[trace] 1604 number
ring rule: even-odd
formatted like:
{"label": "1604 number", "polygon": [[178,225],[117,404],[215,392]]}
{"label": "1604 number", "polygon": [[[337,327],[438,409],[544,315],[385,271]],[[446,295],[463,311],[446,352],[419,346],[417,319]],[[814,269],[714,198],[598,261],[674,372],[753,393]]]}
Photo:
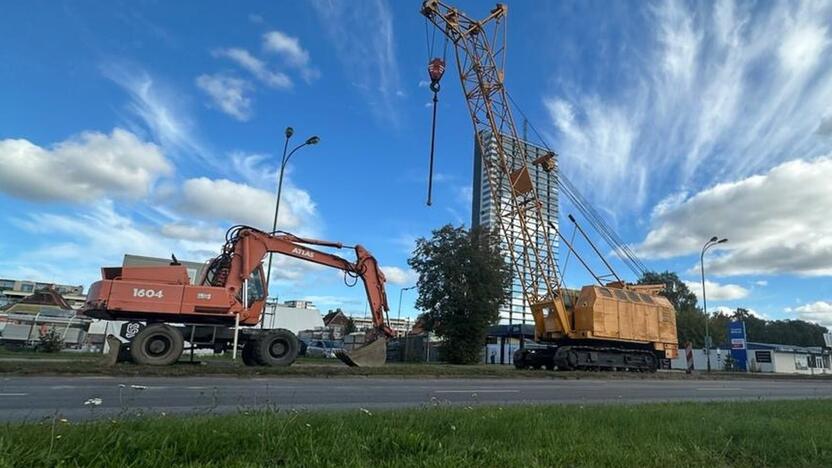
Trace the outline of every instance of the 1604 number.
{"label": "1604 number", "polygon": [[163,298],[163,290],[159,290],[138,288],[133,288],[133,296],[138,297],[159,298],[159,299]]}

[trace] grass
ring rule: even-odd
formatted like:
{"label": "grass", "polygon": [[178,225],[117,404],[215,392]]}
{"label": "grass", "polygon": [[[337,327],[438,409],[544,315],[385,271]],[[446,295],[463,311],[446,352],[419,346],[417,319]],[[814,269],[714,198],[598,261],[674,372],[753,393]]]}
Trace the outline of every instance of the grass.
{"label": "grass", "polygon": [[623,406],[547,406],[451,408],[447,407],[389,411],[359,411],[324,413],[300,412],[257,412],[234,415],[173,418],[163,416],[79,423],[52,420],[41,423],[0,427],[0,466],[281,466],[738,466],[832,466],[832,405],[822,400],[771,402],[682,403]]}
{"label": "grass", "polygon": [[4,347],[0,346],[0,358],[23,359],[54,359],[91,360],[100,359],[101,354],[97,353],[83,352],[75,352],[69,351],[53,353],[42,352],[27,349],[12,351],[8,350]]}

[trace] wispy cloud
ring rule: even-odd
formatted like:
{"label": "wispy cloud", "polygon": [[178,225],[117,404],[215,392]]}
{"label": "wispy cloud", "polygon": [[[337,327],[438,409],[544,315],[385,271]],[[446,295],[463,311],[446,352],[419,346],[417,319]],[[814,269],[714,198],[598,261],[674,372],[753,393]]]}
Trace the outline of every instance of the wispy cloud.
{"label": "wispy cloud", "polygon": [[310,57],[308,51],[302,47],[299,39],[277,30],[267,32],[263,36],[263,47],[266,51],[280,56],[288,66],[292,67],[298,70],[303,78],[307,83],[320,77],[320,71],[316,68],[312,67],[310,63]]}
{"label": "wispy cloud", "polygon": [[331,0],[317,0],[312,2],[327,34],[337,53],[348,78],[362,93],[375,117],[379,120],[398,125],[398,113],[394,107],[400,91],[400,81],[395,49],[393,19],[390,7],[385,0],[375,0],[367,2],[338,2]]}
{"label": "wispy cloud", "polygon": [[167,155],[190,157],[195,156],[213,164],[210,154],[194,132],[194,124],[187,112],[182,109],[182,101],[178,94],[150,75],[146,70],[134,65],[123,63],[108,63],[101,67],[102,73],[128,93],[130,99],[126,106],[128,113],[125,124],[136,133],[149,133],[153,140],[160,144]]}
{"label": "wispy cloud", "polygon": [[[562,157],[562,167],[599,202],[620,210],[639,210],[645,205],[665,197],[668,185],[679,191],[695,191],[716,181],[736,180],[795,157],[809,158],[828,153],[832,140],[819,137],[832,100],[832,62],[829,58],[832,4],[821,2],[738,4],[727,0],[694,8],[684,2],[660,2],[648,8],[648,20],[655,26],[644,34],[623,35],[623,43],[615,45],[622,55],[606,62],[620,79],[604,88],[596,87],[597,81],[583,82],[564,73],[569,64],[560,64],[558,92],[543,100],[556,129],[555,146]],[[583,54],[580,60],[594,60]]]}
{"label": "wispy cloud", "polygon": [[218,109],[240,121],[248,121],[252,114],[252,103],[249,94],[253,88],[249,81],[219,73],[212,75],[203,74],[196,78],[196,85],[211,98],[213,103]]}
{"label": "wispy cloud", "polygon": [[217,57],[226,58],[232,61],[250,73],[256,78],[265,84],[273,88],[282,89],[287,89],[292,87],[292,79],[284,72],[272,69],[266,62],[256,57],[247,50],[240,48],[223,48],[214,50],[211,54]]}

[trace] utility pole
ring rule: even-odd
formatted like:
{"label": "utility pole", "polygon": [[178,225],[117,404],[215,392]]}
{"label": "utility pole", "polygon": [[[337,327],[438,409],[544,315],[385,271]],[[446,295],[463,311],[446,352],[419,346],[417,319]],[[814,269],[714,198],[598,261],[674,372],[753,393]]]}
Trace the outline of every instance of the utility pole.
{"label": "utility pole", "polygon": [[700,257],[700,263],[702,287],[703,311],[705,318],[705,351],[707,366],[707,372],[710,373],[711,369],[710,355],[711,339],[709,329],[709,316],[707,311],[706,292],[704,265],[704,255],[709,248],[715,245],[727,242],[727,238],[720,239],[716,236],[714,236],[704,245]]}

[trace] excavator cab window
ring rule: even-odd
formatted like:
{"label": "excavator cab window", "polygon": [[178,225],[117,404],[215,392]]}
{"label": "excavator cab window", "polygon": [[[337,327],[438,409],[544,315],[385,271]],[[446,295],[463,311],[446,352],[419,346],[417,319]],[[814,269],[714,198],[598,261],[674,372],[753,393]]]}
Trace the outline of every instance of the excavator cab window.
{"label": "excavator cab window", "polygon": [[263,271],[262,266],[260,266],[250,275],[248,282],[248,303],[251,304],[264,299],[266,290],[264,282]]}

